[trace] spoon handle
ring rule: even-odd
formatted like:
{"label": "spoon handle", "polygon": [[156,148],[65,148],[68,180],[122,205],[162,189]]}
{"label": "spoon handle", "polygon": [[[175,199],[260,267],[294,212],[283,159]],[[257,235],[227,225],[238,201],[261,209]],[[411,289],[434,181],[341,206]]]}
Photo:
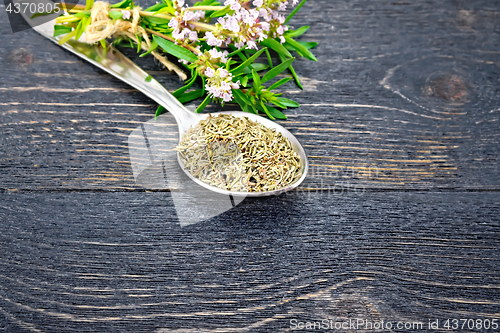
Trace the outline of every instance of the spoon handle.
{"label": "spoon handle", "polygon": [[[62,48],[66,49],[84,59],[140,91],[171,112],[176,119],[178,125],[190,123],[197,115],[187,109],[156,80],[116,49],[110,46],[105,49],[99,44],[92,45],[71,39],[64,44],[60,45]],[[60,37],[53,37],[54,25],[55,21],[51,21],[33,28],[40,34],[57,44]]]}

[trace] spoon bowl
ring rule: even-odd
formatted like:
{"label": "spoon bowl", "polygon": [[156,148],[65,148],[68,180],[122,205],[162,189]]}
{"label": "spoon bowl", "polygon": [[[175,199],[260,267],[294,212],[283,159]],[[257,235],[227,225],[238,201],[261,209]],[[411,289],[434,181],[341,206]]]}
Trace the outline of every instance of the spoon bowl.
{"label": "spoon bowl", "polygon": [[[256,192],[240,192],[225,190],[205,183],[191,175],[185,168],[179,154],[177,154],[179,163],[184,172],[194,181],[205,188],[221,194],[237,196],[249,196],[253,197],[275,195],[288,191],[296,187],[305,179],[308,169],[308,161],[304,149],[296,138],[287,130],[280,125],[258,115],[239,111],[229,111],[206,114],[199,114],[188,110],[157,81],[151,77],[122,53],[110,46],[105,49],[98,44],[92,45],[72,39],[60,46],[79,56],[140,91],[155,101],[173,114],[179,127],[179,140],[181,140],[184,133],[210,115],[227,114],[237,117],[246,117],[251,120],[259,123],[280,133],[290,141],[292,148],[300,158],[300,171],[301,177],[294,182],[276,190]],[[55,20],[36,26],[32,25],[34,30],[50,40],[58,44],[59,37],[53,37]],[[26,22],[30,23],[30,19],[25,16]]]}

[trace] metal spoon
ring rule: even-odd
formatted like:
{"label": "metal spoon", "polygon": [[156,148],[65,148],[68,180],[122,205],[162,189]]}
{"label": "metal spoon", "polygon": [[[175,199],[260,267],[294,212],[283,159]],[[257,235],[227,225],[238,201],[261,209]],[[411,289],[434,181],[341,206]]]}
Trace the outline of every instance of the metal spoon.
{"label": "metal spoon", "polygon": [[[105,50],[99,45],[91,45],[72,39],[61,46],[91,63],[140,91],[170,111],[176,119],[179,129],[179,139],[190,128],[209,116],[209,114],[200,114],[189,111],[157,81],[151,77],[128,58],[114,48],[109,47]],[[230,191],[209,185],[194,177],[185,169],[183,163],[178,154],[178,161],[184,172],[195,182],[208,189],[221,194],[237,196],[249,196],[253,197],[275,195],[295,188],[305,179],[308,169],[308,161],[305,151],[297,139],[286,129],[274,122],[254,114],[238,111],[229,111],[225,112],[211,113],[212,117],[221,114],[229,114],[236,117],[245,117],[274,129],[290,140],[293,150],[300,156],[300,171],[302,176],[295,182],[277,190],[257,192],[240,192]],[[40,34],[58,44],[59,37],[53,37],[55,20],[33,27]],[[29,18],[24,18],[30,23]]]}

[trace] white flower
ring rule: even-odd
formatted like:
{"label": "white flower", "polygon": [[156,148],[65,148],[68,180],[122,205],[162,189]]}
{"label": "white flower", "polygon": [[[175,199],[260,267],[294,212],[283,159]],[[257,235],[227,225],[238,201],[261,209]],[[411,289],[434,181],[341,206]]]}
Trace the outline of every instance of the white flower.
{"label": "white flower", "polygon": [[248,41],[247,44],[248,49],[254,49],[258,50],[258,48],[255,42],[253,41]]}
{"label": "white flower", "polygon": [[189,35],[189,40],[193,41],[194,42],[198,40],[198,33],[195,31],[190,31],[188,37]]}
{"label": "white flower", "polygon": [[187,23],[187,21],[197,21],[205,16],[205,12],[203,11],[196,11],[184,10],[183,9],[182,14],[183,21]]}
{"label": "white flower", "polygon": [[[194,11],[186,10],[183,8],[179,11],[175,11],[175,16],[169,21],[168,26],[174,29],[172,32],[172,37],[182,42],[189,38],[189,42],[196,42],[198,39],[198,35],[196,31],[194,31],[194,26],[190,23],[199,21],[205,15],[203,11]],[[184,4],[184,1],[178,0],[177,4],[180,6]]]}
{"label": "white flower", "polygon": [[212,32],[209,31],[205,33],[205,38],[207,39],[206,41],[208,45],[213,46],[219,46],[219,48],[222,44],[222,40],[220,40],[214,36]]}
{"label": "white flower", "polygon": [[230,9],[233,10],[238,11],[242,8],[241,7],[240,3],[236,0],[228,0],[224,2],[224,6],[226,6],[230,5]]}
{"label": "white flower", "polygon": [[226,69],[222,68],[220,68],[217,70],[219,73],[220,78],[224,78],[228,76],[229,74],[229,73]]}
{"label": "white flower", "polygon": [[238,33],[240,30],[240,26],[238,20],[234,17],[228,17],[224,22],[224,24],[222,24],[224,28],[225,29]]}
{"label": "white flower", "polygon": [[209,68],[206,68],[204,73],[208,78],[212,78],[214,76],[215,72],[211,67],[207,67]]}
{"label": "white flower", "polygon": [[121,10],[122,14],[122,18],[127,20],[130,19],[131,15],[130,11],[126,10]]}
{"label": "white flower", "polygon": [[239,82],[232,82],[232,74],[224,68],[218,68],[215,72],[210,67],[205,70],[205,74],[208,78],[205,87],[209,94],[210,98],[221,98],[225,102],[230,102],[233,98],[232,89],[239,89],[240,85]]}
{"label": "white flower", "polygon": [[213,63],[215,63],[219,61],[223,63],[227,63],[227,59],[228,60],[226,56],[229,54],[227,51],[222,52],[217,50],[218,49],[214,48],[209,51],[210,59]]}
{"label": "white flower", "polygon": [[168,24],[169,27],[176,29],[178,27],[179,23],[180,22],[176,19],[178,18],[174,18],[170,20]]}

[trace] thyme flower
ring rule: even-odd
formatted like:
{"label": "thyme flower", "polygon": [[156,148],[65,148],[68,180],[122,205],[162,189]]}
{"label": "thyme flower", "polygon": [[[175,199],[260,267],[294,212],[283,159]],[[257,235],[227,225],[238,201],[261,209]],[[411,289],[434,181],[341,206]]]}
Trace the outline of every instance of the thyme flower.
{"label": "thyme flower", "polygon": [[232,89],[240,89],[240,81],[232,82],[233,78],[231,73],[227,70],[223,68],[219,68],[215,71],[209,66],[204,73],[207,78],[207,83],[205,87],[209,93],[210,98],[219,98],[226,102],[233,100]]}

